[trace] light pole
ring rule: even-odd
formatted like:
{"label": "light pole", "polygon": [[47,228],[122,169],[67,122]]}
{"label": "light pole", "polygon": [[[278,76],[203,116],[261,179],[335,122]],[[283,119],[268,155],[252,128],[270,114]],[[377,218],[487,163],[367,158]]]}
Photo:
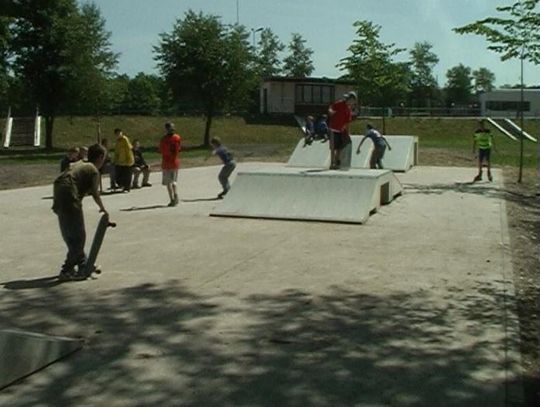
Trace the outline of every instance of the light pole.
{"label": "light pole", "polygon": [[251,28],[252,36],[253,48],[257,47],[256,46],[256,33],[262,31],[263,29],[263,27],[256,28],[258,29]]}

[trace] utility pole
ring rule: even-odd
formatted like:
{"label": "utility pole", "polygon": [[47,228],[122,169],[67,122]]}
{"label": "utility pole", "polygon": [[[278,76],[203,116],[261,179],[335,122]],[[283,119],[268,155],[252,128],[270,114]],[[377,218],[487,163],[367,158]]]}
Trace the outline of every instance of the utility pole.
{"label": "utility pole", "polygon": [[252,40],[253,44],[253,48],[257,47],[256,46],[256,33],[262,31],[263,29],[263,27],[260,27],[256,29],[252,28],[251,29],[253,39]]}

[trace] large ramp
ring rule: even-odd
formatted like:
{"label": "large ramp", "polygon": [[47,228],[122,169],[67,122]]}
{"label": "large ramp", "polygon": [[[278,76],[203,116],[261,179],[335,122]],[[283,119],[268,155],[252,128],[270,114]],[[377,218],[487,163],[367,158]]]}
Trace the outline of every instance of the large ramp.
{"label": "large ramp", "polygon": [[[384,168],[395,171],[405,172],[418,163],[418,137],[414,136],[400,135],[385,136],[390,144],[392,150],[387,149],[383,161]],[[297,144],[287,164],[288,167],[309,168],[329,168],[330,162],[330,157],[329,142],[315,141],[308,146],[302,138]],[[373,144],[370,139],[366,139],[362,145],[360,154],[356,154],[356,150],[364,136],[353,135],[351,137],[352,145],[350,150],[350,168],[369,168],[369,161],[373,148]]]}
{"label": "large ramp", "polygon": [[82,347],[82,341],[74,339],[62,337],[55,337],[13,330],[0,330],[0,390],[23,378],[78,350]]}
{"label": "large ramp", "polygon": [[372,212],[376,211],[381,205],[389,203],[402,192],[402,185],[391,171],[383,170],[352,169],[348,171],[310,170],[283,167],[239,172],[232,188],[221,204],[214,209],[211,216],[223,216],[322,221],[352,223],[364,223]]}

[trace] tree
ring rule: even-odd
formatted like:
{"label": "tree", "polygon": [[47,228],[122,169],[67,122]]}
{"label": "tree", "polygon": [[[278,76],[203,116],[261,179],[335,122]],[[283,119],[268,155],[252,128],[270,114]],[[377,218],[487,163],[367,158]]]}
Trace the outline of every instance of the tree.
{"label": "tree", "polygon": [[9,20],[8,18],[0,16],[0,107],[2,110],[9,105],[8,99],[9,85],[10,81],[8,59],[9,61],[9,45],[10,41]]}
{"label": "tree", "polygon": [[472,74],[474,81],[474,88],[475,92],[486,92],[490,91],[494,89],[495,75],[492,71],[484,67],[482,67],[473,71]]}
{"label": "tree", "polygon": [[447,78],[446,89],[448,104],[455,104],[466,105],[471,101],[472,89],[472,81],[471,68],[460,64],[449,69],[446,74]]}
{"label": "tree", "polygon": [[411,70],[411,84],[412,98],[421,106],[431,106],[434,92],[437,87],[437,81],[433,74],[433,67],[439,62],[439,58],[431,51],[432,47],[432,44],[425,42],[417,42],[409,52],[411,58],[410,62]]}
{"label": "tree", "polygon": [[140,72],[132,79],[128,83],[125,105],[131,114],[138,114],[151,115],[156,113],[159,111],[161,104],[160,96],[159,81],[157,77]]}
{"label": "tree", "polygon": [[289,54],[284,60],[284,66],[283,71],[286,76],[301,78],[309,76],[314,71],[314,66],[311,57],[314,51],[310,48],[306,48],[305,44],[306,42],[299,33],[293,33],[291,41],[288,46]]}
{"label": "tree", "polygon": [[187,96],[194,102],[202,105],[206,121],[203,144],[209,147],[210,131],[213,117],[224,109],[233,109],[245,106],[249,99],[249,90],[253,88],[254,78],[253,57],[249,43],[249,32],[241,25],[227,26],[222,24],[217,16],[198,14],[190,10],[183,19],[176,19],[172,32],[160,34],[161,41],[154,49],[158,66],[176,101],[185,100]]}
{"label": "tree", "polygon": [[[507,14],[503,17],[489,17],[461,27],[455,28],[454,31],[460,34],[474,34],[482,36],[491,44],[487,48],[501,55],[501,61],[518,58],[520,62],[521,101],[519,109],[521,130],[523,127],[524,86],[523,69],[524,61],[528,61],[536,65],[540,64],[540,19],[540,14],[537,7],[540,0],[520,0],[510,6],[504,6],[496,7],[496,11]],[[523,144],[524,136],[522,131],[520,139],[520,153],[518,183],[522,183],[523,155]]]}
{"label": "tree", "polygon": [[14,70],[24,84],[26,94],[31,101],[39,106],[41,114],[45,119],[46,148],[53,148],[53,129],[55,116],[74,105],[80,105],[85,98],[87,101],[99,99],[97,95],[103,84],[101,76],[110,70],[116,63],[117,56],[110,51],[108,39],[111,34],[104,31],[104,22],[98,10],[94,5],[88,4],[79,9],[75,0],[59,0],[53,1],[21,0],[16,4],[18,16],[13,23],[13,34]]}
{"label": "tree", "polygon": [[279,58],[279,53],[285,49],[284,44],[280,42],[278,37],[274,34],[270,28],[264,28],[261,32],[256,53],[256,63],[255,61],[257,75],[261,78],[266,78],[278,75],[281,71],[281,62]]}
{"label": "tree", "polygon": [[400,99],[409,91],[409,82],[410,70],[407,63],[394,63],[392,59],[405,49],[395,48],[395,44],[384,44],[379,39],[380,26],[368,21],[356,21],[354,25],[357,37],[348,49],[350,55],[340,60],[337,67],[347,72],[345,77],[354,80],[361,92],[360,97],[363,103],[379,106],[389,106],[396,103]]}

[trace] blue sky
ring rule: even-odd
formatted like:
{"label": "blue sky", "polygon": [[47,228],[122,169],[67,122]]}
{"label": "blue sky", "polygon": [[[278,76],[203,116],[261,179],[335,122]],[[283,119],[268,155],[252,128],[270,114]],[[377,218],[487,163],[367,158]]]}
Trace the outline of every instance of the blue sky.
{"label": "blue sky", "polygon": [[[353,23],[358,20],[369,20],[381,26],[381,40],[385,43],[395,43],[397,47],[411,49],[415,42],[429,41],[433,46],[433,52],[441,59],[434,70],[441,86],[446,82],[445,74],[448,69],[461,63],[474,69],[486,67],[496,74],[496,86],[519,83],[519,61],[501,62],[498,54],[487,50],[487,42],[482,38],[472,35],[457,35],[451,29],[485,17],[497,15],[495,6],[511,4],[516,0],[341,0],[334,2],[310,0],[94,0],[106,21],[106,29],[112,32],[111,41],[113,50],[120,53],[118,72],[132,76],[139,72],[157,73],[152,47],[159,43],[159,33],[171,31],[175,21],[191,9],[195,11],[219,16],[224,24],[236,23],[238,14],[239,22],[250,29],[269,27],[287,45],[293,33],[299,33],[306,41],[306,45],[314,51],[313,58],[315,70],[312,76],[338,77],[341,73],[335,66],[341,58],[348,55],[347,49],[355,38]],[[540,66],[525,64],[525,84],[540,85]],[[406,50],[398,59],[405,60],[410,56]]]}

